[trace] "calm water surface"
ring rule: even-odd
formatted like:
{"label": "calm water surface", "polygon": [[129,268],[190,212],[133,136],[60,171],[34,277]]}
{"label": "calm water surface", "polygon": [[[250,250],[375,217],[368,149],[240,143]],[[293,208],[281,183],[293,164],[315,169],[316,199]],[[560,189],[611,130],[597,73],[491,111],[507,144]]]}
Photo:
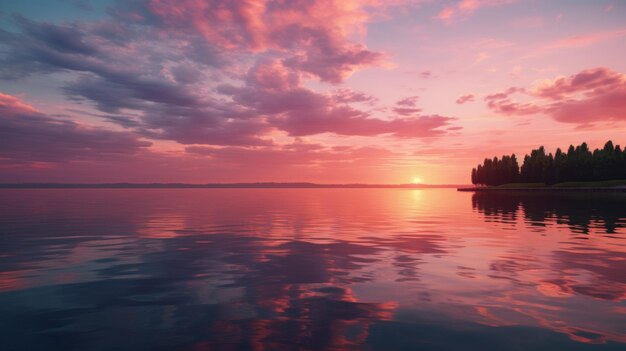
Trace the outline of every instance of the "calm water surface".
{"label": "calm water surface", "polygon": [[626,195],[471,194],[448,189],[434,190],[378,189],[102,189],[40,190],[0,190],[0,343],[2,350],[369,350],[626,350]]}

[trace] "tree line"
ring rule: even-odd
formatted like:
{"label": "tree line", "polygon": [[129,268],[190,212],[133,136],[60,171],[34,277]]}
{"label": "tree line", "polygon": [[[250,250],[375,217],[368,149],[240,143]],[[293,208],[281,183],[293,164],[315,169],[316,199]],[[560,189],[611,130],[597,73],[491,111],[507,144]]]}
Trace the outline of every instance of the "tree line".
{"label": "tree line", "polygon": [[576,146],[570,145],[565,153],[559,147],[554,154],[550,153],[546,154],[545,148],[542,146],[531,151],[530,155],[525,155],[521,168],[515,155],[505,155],[500,158],[496,157],[492,159],[486,158],[483,163],[472,169],[471,178],[473,184],[492,185],[500,185],[510,183],[541,183],[550,184],[573,181],[596,181],[622,179],[626,179],[626,147],[623,151],[619,145],[614,146],[612,141],[608,141],[603,148],[591,151],[586,143]]}

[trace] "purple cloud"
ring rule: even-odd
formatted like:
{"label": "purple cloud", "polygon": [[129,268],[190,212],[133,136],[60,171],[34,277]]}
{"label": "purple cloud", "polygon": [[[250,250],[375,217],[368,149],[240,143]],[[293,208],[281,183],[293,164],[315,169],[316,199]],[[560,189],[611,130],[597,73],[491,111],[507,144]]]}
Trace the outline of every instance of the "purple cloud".
{"label": "purple cloud", "polygon": [[36,110],[22,101],[10,95],[0,93],[0,158],[3,164],[43,162],[61,162],[94,159],[115,159],[136,154],[153,143],[140,140],[137,135],[127,132],[120,132],[83,126],[71,121],[52,118]]}
{"label": "purple cloud", "polygon": [[464,95],[459,97],[456,101],[457,104],[463,104],[468,102],[472,102],[475,100],[475,96],[472,94],[467,94],[469,95]]}

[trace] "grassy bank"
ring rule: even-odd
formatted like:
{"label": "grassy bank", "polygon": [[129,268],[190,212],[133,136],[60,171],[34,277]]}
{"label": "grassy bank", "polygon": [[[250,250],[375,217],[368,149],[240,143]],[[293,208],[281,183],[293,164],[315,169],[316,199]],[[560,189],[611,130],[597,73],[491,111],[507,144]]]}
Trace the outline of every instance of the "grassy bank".
{"label": "grassy bank", "polygon": [[505,184],[497,186],[491,186],[487,188],[525,189],[530,188],[599,188],[622,187],[626,187],[626,178],[621,180],[594,181],[592,182],[568,182],[558,183],[551,185],[547,185],[543,183],[513,183]]}

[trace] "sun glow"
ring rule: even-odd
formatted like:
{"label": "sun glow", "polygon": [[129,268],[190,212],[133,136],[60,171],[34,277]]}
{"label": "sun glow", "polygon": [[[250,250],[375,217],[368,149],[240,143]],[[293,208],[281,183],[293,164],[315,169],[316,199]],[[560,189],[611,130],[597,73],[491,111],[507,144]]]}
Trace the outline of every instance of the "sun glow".
{"label": "sun glow", "polygon": [[420,184],[422,183],[422,179],[419,177],[415,177],[412,179],[412,183],[415,184]]}

